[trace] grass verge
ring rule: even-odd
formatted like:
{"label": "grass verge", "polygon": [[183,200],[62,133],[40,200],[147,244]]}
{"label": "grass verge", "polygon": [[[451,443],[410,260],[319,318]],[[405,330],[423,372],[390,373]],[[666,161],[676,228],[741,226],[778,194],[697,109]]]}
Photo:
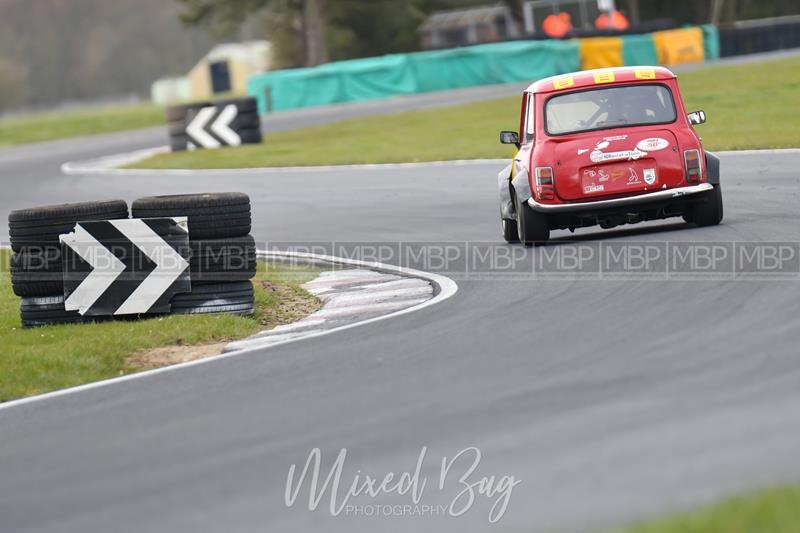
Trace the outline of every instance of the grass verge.
{"label": "grass verge", "polygon": [[[317,269],[271,265],[268,269],[262,265],[255,280],[257,313],[254,317],[216,316],[174,316],[144,320],[80,325],[66,325],[24,330],[20,327],[18,298],[13,294],[8,271],[9,251],[0,249],[0,358],[0,402],[133,373],[145,369],[181,361],[187,354],[179,348],[212,345],[246,337],[262,329],[298,320],[318,308],[318,301],[299,285],[317,276]],[[168,356],[158,350],[166,348],[170,350]],[[213,355],[196,352],[194,356]]]}
{"label": "grass verge", "polygon": [[107,133],[137,129],[164,124],[163,108],[153,105],[143,104],[141,105],[128,105],[88,110],[35,114],[16,118],[0,119],[0,146],[4,146]]}
{"label": "grass verge", "polygon": [[624,533],[796,533],[800,522],[800,487],[782,487],[763,491],[753,495],[731,498],[719,504],[698,511],[681,514],[658,521],[636,524],[619,532]]}
{"label": "grass verge", "polygon": [[[455,106],[346,121],[265,136],[264,144],[213,151],[198,151],[159,155],[131,166],[135,168],[171,169],[229,168],[415,162],[442,160],[511,157],[511,151],[498,143],[498,132],[503,129],[517,130],[520,96]],[[684,98],[689,110],[704,109],[710,122],[697,128],[709,149],[716,150],[800,147],[800,106],[795,105],[800,89],[800,57],[760,63],[709,67],[679,75]]]}

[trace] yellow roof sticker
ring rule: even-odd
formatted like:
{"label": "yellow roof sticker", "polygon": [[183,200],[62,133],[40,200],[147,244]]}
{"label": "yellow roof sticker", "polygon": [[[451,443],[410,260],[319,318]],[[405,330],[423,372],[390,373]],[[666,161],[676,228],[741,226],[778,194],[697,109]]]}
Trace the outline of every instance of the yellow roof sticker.
{"label": "yellow roof sticker", "polygon": [[656,78],[655,69],[636,69],[635,72],[635,79],[643,79],[650,80]]}
{"label": "yellow roof sticker", "polygon": [[595,83],[599,84],[604,83],[613,83],[615,80],[615,76],[613,71],[602,71],[594,73],[594,79]]}
{"label": "yellow roof sticker", "polygon": [[558,90],[568,88],[574,86],[575,82],[572,76],[560,78],[553,80],[553,86],[555,90]]}

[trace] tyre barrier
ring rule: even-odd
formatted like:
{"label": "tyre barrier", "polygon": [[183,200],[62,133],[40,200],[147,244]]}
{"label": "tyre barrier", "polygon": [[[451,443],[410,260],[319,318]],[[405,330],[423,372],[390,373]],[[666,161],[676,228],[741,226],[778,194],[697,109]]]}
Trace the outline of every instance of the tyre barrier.
{"label": "tyre barrier", "polygon": [[217,314],[221,313],[250,315],[254,313],[254,292],[252,283],[248,281],[201,285],[194,288],[191,293],[177,295],[172,301],[172,314]]}
{"label": "tyre barrier", "polygon": [[[254,294],[252,281],[257,269],[255,241],[251,235],[251,207],[249,197],[241,192],[147,197],[133,202],[131,212],[133,219],[188,217],[189,248],[179,253],[188,260],[192,292],[175,294],[170,300],[170,314],[225,314],[250,315],[254,313]],[[83,316],[76,311],[67,311],[65,307],[65,267],[59,235],[72,232],[78,223],[129,219],[128,205],[121,200],[40,207],[14,211],[9,216],[9,229],[12,251],[10,266],[13,292],[21,298],[20,311],[22,326],[26,328],[60,324],[70,324],[132,318],[132,315],[114,316]],[[154,313],[133,316],[149,317]]]}
{"label": "tyre barrier", "polygon": [[132,218],[149,218],[183,216],[188,216],[190,239],[215,239],[241,237],[249,234],[251,229],[251,208],[249,196],[242,193],[217,193],[211,194],[177,195],[148,197],[135,200],[132,205]]}
{"label": "tyre barrier", "polygon": [[211,102],[199,102],[167,108],[165,113],[171,151],[176,152],[197,149],[211,149],[229,146],[238,146],[246,144],[261,144],[262,138],[260,116],[258,112],[256,98],[238,98]]}

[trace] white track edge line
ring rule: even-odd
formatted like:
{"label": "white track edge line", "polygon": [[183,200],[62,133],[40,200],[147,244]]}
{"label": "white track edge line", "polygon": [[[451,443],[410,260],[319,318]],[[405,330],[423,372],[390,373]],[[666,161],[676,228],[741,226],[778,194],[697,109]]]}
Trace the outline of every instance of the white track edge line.
{"label": "white track edge line", "polygon": [[299,341],[323,336],[411,313],[437,304],[455,295],[459,286],[450,278],[437,274],[375,262],[368,262],[345,258],[307,253],[268,251],[258,251],[257,256],[262,259],[298,259],[361,267],[384,272],[425,279],[433,283],[438,290],[434,297],[414,306],[377,317],[291,339],[274,343],[264,347],[256,347],[221,354],[211,357],[95,382],[16,400],[0,403],[0,411],[2,411],[29,404],[134,380],[146,378],[159,374],[183,369],[248,354]]}
{"label": "white track edge line", "polygon": [[719,155],[763,155],[800,154],[800,148],[781,148],[779,149],[750,149],[742,150],[710,151],[713,153]]}
{"label": "white track edge line", "polygon": [[[236,175],[256,172],[261,173],[300,173],[328,171],[400,169],[433,168],[444,166],[462,166],[507,163],[508,159],[462,159],[425,162],[308,166],[278,167],[258,167],[234,169],[124,169],[115,167],[113,162],[122,161],[118,164],[131,164],[155,154],[165,152],[165,146],[81,162],[68,162],[61,165],[61,172],[67,175],[148,176],[156,175],[177,176],[210,174],[219,175]],[[765,155],[800,154],[800,148],[787,148],[785,149],[773,149],[730,151],[718,151],[713,153],[723,155]],[[104,161],[111,161],[110,166],[104,165]]]}
{"label": "white track edge line", "polygon": [[[400,163],[333,165],[281,167],[263,167],[224,169],[126,169],[102,166],[92,166],[92,161],[80,162],[68,162],[61,165],[61,173],[68,175],[130,176],[171,176],[181,176],[211,174],[216,175],[238,175],[256,172],[261,173],[302,173],[328,171],[399,169],[410,169],[447,166],[465,166],[485,164],[503,164],[508,159],[463,159],[461,160],[449,160],[426,162]],[[127,165],[136,161],[126,161]]]}

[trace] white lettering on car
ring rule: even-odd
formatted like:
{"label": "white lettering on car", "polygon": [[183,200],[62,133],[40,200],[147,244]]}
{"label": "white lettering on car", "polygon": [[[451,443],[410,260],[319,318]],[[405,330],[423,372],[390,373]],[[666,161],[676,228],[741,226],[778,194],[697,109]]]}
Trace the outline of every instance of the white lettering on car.
{"label": "white lettering on car", "polygon": [[600,150],[594,150],[590,155],[591,161],[595,163],[619,160],[637,160],[647,155],[648,153],[637,148],[633,150],[629,150],[605,153]]}

